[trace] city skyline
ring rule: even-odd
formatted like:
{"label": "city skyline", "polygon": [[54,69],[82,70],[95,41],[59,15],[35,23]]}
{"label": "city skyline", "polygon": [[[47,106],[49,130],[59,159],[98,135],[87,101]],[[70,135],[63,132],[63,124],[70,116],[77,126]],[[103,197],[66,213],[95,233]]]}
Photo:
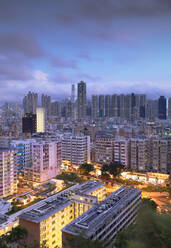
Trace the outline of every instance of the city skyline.
{"label": "city skyline", "polygon": [[169,64],[170,60],[170,45],[171,35],[169,31],[171,27],[171,5],[170,1],[152,0],[128,3],[124,0],[119,2],[107,0],[92,1],[88,0],[77,1],[77,0],[57,2],[37,1],[1,0],[0,19],[0,93],[1,103],[6,101],[11,102],[21,102],[23,97],[29,90],[41,94],[45,93],[52,96],[52,100],[62,99],[70,95],[72,82],[76,84],[82,80],[86,82],[88,97],[92,94],[115,94],[144,93],[151,98],[158,98],[160,95],[171,96],[170,82],[171,82],[171,76]]}

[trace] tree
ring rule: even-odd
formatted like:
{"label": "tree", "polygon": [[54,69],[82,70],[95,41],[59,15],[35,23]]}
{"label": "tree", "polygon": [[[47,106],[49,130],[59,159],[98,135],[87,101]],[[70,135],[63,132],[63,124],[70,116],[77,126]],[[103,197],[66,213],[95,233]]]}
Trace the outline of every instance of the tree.
{"label": "tree", "polygon": [[112,163],[103,165],[101,171],[102,171],[102,175],[107,174],[112,175],[114,177],[119,177],[120,173],[123,171],[124,167],[124,165],[119,162],[110,162]]}
{"label": "tree", "polygon": [[70,181],[71,182],[76,182],[80,183],[84,181],[84,180],[75,173],[73,172],[69,173],[61,172],[63,173],[59,175],[55,178],[62,180],[66,181],[66,182]]}
{"label": "tree", "polygon": [[27,236],[28,232],[25,228],[19,225],[20,226],[18,226],[14,228],[9,232],[5,234],[0,237],[0,248],[3,247],[1,248],[6,248],[10,247],[10,244],[17,242],[19,242],[24,241]]}
{"label": "tree", "polygon": [[93,165],[88,163],[86,163],[82,164],[79,168],[79,169],[82,174],[86,174],[87,176],[90,172],[94,171],[94,166]]}
{"label": "tree", "polygon": [[151,247],[160,248],[166,248],[171,247],[171,216],[169,215],[163,214],[159,214],[155,212],[156,207],[152,200],[143,199],[142,207],[140,213],[137,218],[137,221],[135,225],[130,226],[119,233],[117,235],[115,243],[116,248],[153,248]]}

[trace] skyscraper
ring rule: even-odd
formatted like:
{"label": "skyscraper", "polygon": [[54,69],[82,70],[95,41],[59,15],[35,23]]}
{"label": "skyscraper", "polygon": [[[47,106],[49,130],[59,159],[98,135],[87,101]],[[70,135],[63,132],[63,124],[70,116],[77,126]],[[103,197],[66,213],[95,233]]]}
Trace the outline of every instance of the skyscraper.
{"label": "skyscraper", "polygon": [[119,116],[122,118],[126,117],[125,116],[125,95],[121,94],[121,96],[120,94],[118,99],[120,100],[118,101],[119,107]]}
{"label": "skyscraper", "polygon": [[171,120],[171,98],[168,98],[168,119]]}
{"label": "skyscraper", "polygon": [[31,134],[36,132],[36,114],[28,113],[27,113],[23,116],[22,121],[22,132],[25,133],[31,133]]}
{"label": "skyscraper", "polygon": [[96,95],[92,95],[92,119],[96,119],[98,116],[98,96]]}
{"label": "skyscraper", "polygon": [[31,113],[36,114],[36,110],[38,102],[38,95],[36,93],[32,92],[28,92],[28,94],[24,97],[23,102],[24,113]]}
{"label": "skyscraper", "polygon": [[164,119],[165,121],[166,117],[166,98],[164,96],[160,96],[159,100],[158,101],[158,118],[160,119]]}
{"label": "skyscraper", "polygon": [[141,95],[140,96],[140,111],[139,109],[140,113],[139,114],[141,118],[145,118],[146,116],[146,96],[147,95],[143,94]]}
{"label": "skyscraper", "polygon": [[110,95],[105,95],[105,117],[110,117]]}
{"label": "skyscraper", "polygon": [[86,116],[86,83],[82,81],[79,83],[78,84],[78,119],[84,119]]}
{"label": "skyscraper", "polygon": [[111,106],[111,116],[114,117],[118,117],[118,96],[115,94],[112,95]]}
{"label": "skyscraper", "polygon": [[37,129],[36,127],[38,133],[44,133],[45,131],[45,109],[40,107],[36,109],[36,116],[37,118],[36,125]]}
{"label": "skyscraper", "polygon": [[42,94],[41,101],[42,106],[45,110],[46,111],[46,115],[49,116],[51,113],[51,97],[46,95]]}
{"label": "skyscraper", "polygon": [[75,88],[75,84],[72,84],[71,89],[71,106],[72,112],[71,117],[74,119],[76,119],[76,95]]}
{"label": "skyscraper", "polygon": [[146,115],[146,116],[148,119],[153,120],[157,118],[158,118],[158,100],[147,100]]}
{"label": "skyscraper", "polygon": [[104,111],[105,113],[104,108],[104,95],[99,95],[99,117],[103,118],[104,116]]}

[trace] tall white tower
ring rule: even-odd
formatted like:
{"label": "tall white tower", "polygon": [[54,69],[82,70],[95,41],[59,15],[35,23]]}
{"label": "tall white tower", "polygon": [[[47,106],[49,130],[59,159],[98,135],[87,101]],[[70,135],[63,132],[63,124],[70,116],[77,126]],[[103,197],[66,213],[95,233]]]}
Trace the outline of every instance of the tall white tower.
{"label": "tall white tower", "polygon": [[37,121],[36,125],[37,129],[37,133],[44,133],[45,131],[45,109],[41,107],[37,107],[39,108],[36,108],[36,121]]}

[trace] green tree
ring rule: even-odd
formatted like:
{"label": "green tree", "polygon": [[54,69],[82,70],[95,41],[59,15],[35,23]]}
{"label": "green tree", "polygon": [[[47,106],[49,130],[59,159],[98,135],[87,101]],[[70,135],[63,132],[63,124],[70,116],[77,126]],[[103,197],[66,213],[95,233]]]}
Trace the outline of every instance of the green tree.
{"label": "green tree", "polygon": [[84,181],[84,180],[75,173],[73,172],[69,173],[61,172],[63,173],[59,175],[55,178],[62,180],[64,180],[66,182],[71,181],[72,182],[76,182],[80,183]]}
{"label": "green tree", "polygon": [[3,247],[1,248],[6,248],[10,247],[10,244],[17,242],[24,241],[26,239],[28,232],[25,228],[19,225],[20,226],[18,226],[14,228],[9,232],[5,234],[0,237],[0,248]]}
{"label": "green tree", "polygon": [[93,165],[88,163],[86,163],[82,164],[79,168],[79,171],[83,174],[89,175],[88,174],[93,171],[94,171],[94,166]]}
{"label": "green tree", "polygon": [[101,170],[102,174],[102,175],[107,174],[109,174],[114,177],[119,177],[120,173],[123,171],[124,167],[124,165],[119,162],[110,162],[112,163],[103,165]]}
{"label": "green tree", "polygon": [[119,233],[117,235],[115,243],[116,248],[154,248],[152,247],[159,248],[166,248],[171,247],[171,216],[169,215],[163,214],[159,214],[155,212],[156,207],[152,200],[149,200],[143,199],[142,207],[140,212],[137,218],[137,221],[135,225],[130,226]]}

